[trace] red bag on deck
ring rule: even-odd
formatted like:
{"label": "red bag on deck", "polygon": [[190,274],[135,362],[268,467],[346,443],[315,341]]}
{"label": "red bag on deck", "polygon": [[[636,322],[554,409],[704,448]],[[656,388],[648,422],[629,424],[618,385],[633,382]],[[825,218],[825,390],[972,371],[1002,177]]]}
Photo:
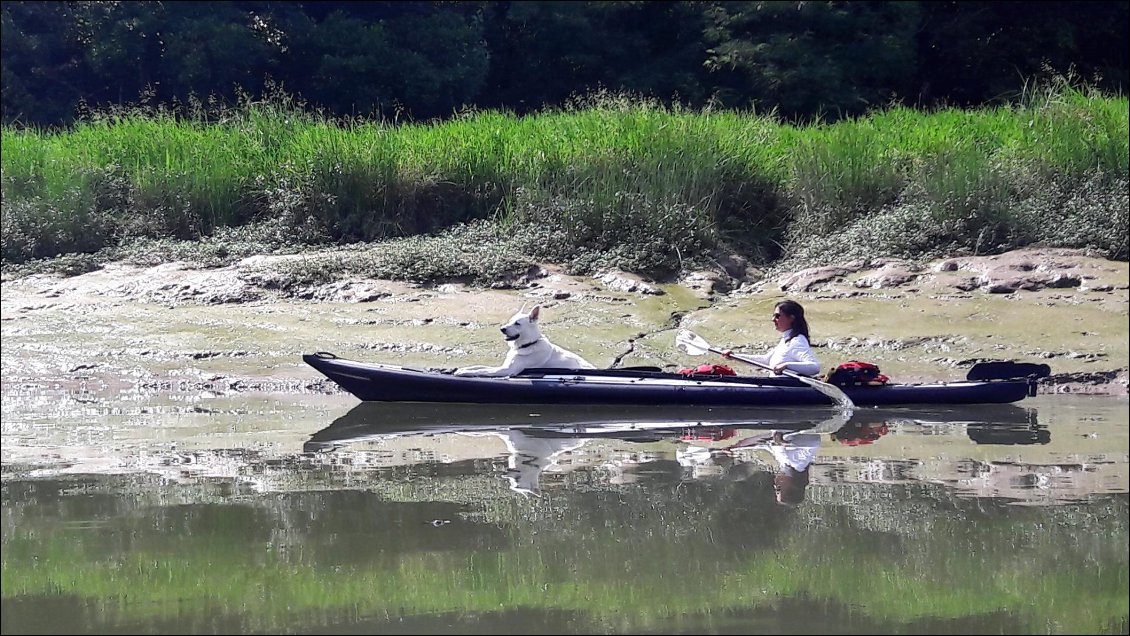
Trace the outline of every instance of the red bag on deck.
{"label": "red bag on deck", "polygon": [[855,361],[851,361],[840,365],[826,375],[826,382],[840,386],[877,385],[883,385],[887,383],[889,378],[881,373],[878,366],[870,363]]}

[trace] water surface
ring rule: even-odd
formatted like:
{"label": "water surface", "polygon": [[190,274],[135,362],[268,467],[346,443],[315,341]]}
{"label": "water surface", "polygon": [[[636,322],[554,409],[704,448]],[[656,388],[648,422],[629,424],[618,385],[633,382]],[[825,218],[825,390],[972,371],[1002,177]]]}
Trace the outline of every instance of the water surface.
{"label": "water surface", "polygon": [[[0,619],[4,633],[355,633],[1127,633],[1130,458],[1126,399],[1043,396],[1008,408],[858,411],[846,422],[833,411],[725,411],[403,407],[360,405],[345,395],[103,391],[30,385],[5,387],[3,406],[3,592]],[[769,429],[805,434],[813,457],[798,504],[778,504],[782,467],[764,438]]]}

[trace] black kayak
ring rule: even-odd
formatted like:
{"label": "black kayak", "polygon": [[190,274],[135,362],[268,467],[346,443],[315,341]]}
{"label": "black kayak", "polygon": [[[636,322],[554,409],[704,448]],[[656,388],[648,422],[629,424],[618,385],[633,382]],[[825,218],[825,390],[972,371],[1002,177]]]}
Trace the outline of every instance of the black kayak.
{"label": "black kayak", "polygon": [[[348,360],[325,352],[303,355],[304,361],[364,402],[424,402],[429,403],[690,406],[834,406],[834,401],[810,386],[792,378],[706,375],[686,375],[648,368],[581,370],[551,369],[529,369],[517,375],[502,378],[454,376],[449,370],[429,369]],[[1048,366],[1008,363],[987,363],[1001,366],[974,365],[965,381],[929,384],[888,384],[880,386],[841,386],[856,406],[926,405],[931,404],[999,404],[1016,402],[1035,393],[1037,377],[1047,376]]]}

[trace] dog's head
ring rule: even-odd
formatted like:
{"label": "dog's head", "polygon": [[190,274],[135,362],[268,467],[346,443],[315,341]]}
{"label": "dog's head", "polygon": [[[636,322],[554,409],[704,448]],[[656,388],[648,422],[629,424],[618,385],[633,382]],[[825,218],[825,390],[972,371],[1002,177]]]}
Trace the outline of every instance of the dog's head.
{"label": "dog's head", "polygon": [[500,329],[506,341],[521,344],[536,341],[540,336],[538,321],[540,313],[540,306],[535,306],[530,312],[526,313],[521,311],[515,315],[504,325]]}

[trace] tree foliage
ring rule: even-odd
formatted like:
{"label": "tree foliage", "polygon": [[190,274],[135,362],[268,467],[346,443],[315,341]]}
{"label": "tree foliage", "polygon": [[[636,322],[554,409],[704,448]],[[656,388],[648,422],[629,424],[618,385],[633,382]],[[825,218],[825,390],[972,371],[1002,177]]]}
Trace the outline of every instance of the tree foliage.
{"label": "tree foliage", "polygon": [[790,120],[837,119],[898,102],[919,106],[984,104],[1018,95],[1031,78],[1045,72],[1074,73],[1106,91],[1124,92],[1128,82],[1128,2],[831,1],[665,2],[625,1],[225,2],[11,1],[2,4],[2,114],[4,124],[66,125],[88,109],[143,102],[169,104],[256,97],[277,86],[332,115],[419,120],[448,117],[464,108],[500,108],[522,113],[565,103],[574,96],[600,89],[637,93],[669,102],[773,110]]}

